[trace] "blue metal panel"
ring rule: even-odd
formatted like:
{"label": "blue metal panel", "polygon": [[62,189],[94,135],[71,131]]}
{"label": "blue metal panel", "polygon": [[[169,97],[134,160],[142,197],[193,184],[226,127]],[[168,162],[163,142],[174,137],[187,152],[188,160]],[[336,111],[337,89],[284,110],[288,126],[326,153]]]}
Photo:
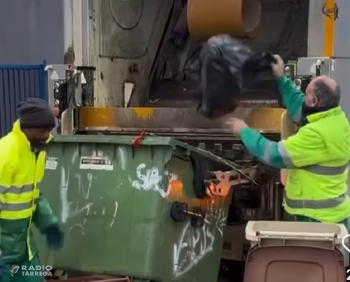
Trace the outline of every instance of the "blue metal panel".
{"label": "blue metal panel", "polygon": [[44,99],[46,99],[45,88],[45,62],[41,65],[0,65],[0,137],[2,137],[12,130],[12,125],[17,118],[17,107],[20,102],[24,101],[28,98],[33,97]]}

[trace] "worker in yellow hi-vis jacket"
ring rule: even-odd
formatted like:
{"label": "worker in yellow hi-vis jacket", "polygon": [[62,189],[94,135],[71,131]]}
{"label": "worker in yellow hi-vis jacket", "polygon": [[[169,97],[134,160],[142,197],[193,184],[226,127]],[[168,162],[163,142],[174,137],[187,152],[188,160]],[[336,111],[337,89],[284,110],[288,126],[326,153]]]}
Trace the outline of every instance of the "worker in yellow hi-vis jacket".
{"label": "worker in yellow hi-vis jacket", "polygon": [[266,139],[263,135],[247,126],[243,120],[233,119],[227,121],[233,132],[239,135],[244,144],[251,154],[268,164],[279,169],[288,169],[288,173],[285,187],[284,208],[290,215],[295,215],[298,221],[341,223],[347,226],[347,222],[350,212],[350,201],[348,195],[348,168],[350,157],[350,129],[348,120],[340,105],[340,90],[337,84],[332,78],[325,76],[320,76],[313,79],[308,86],[305,95],[298,90],[289,79],[284,76],[284,65],[282,60],[279,56],[275,56],[277,63],[272,65],[276,77],[279,90],[282,94],[283,100],[289,115],[299,127],[298,132],[284,140],[276,142]]}
{"label": "worker in yellow hi-vis jacket", "polygon": [[0,282],[40,282],[45,280],[41,277],[40,272],[36,272],[32,275],[23,275],[23,269],[30,269],[30,266],[35,267],[40,264],[31,232],[32,222],[46,237],[49,247],[57,249],[63,246],[63,235],[58,224],[58,219],[53,214],[48,202],[41,194],[37,186],[44,176],[46,154],[45,149],[51,138],[50,132],[55,126],[55,118],[47,103],[43,100],[32,98],[20,104],[18,110],[19,119],[14,123],[12,131],[0,140],[0,223],[1,230],[0,248],[5,265],[0,276]]}

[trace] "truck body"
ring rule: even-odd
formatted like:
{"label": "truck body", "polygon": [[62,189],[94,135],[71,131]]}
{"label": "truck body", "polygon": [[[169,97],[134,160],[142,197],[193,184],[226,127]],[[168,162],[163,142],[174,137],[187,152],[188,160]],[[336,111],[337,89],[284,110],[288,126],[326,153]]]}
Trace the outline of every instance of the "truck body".
{"label": "truck body", "polygon": [[[217,121],[205,119],[196,113],[199,93],[200,72],[199,55],[205,40],[211,35],[226,32],[240,38],[257,52],[270,51],[281,55],[287,63],[286,74],[303,89],[312,77],[323,74],[332,76],[339,84],[342,91],[341,106],[346,113],[350,115],[349,98],[345,91],[349,88],[350,52],[348,47],[350,22],[345,11],[350,11],[350,2],[346,0],[279,1],[275,0],[248,1],[230,0],[205,1],[193,0],[183,1],[161,0],[145,0],[123,1],[112,0],[92,1],[64,0],[65,40],[64,65],[48,65],[48,97],[50,104],[61,108],[59,133],[64,140],[64,135],[89,135],[98,143],[95,135],[130,136],[137,136],[144,130],[149,136],[174,138],[230,164],[239,165],[248,174],[243,174],[242,181],[230,183],[230,202],[222,231],[222,243],[219,282],[241,272],[250,244],[245,237],[246,222],[253,220],[294,220],[284,213],[281,205],[283,192],[280,171],[268,167],[248,154],[241,142]],[[243,119],[252,127],[262,132],[272,140],[281,140],[293,125],[281,119],[285,111],[278,103],[279,97],[274,78],[266,74],[262,74],[257,84],[252,87],[241,101],[241,106],[231,115]],[[209,179],[209,171],[222,171],[217,165],[210,163],[200,169],[203,179]],[[198,257],[193,266],[195,272],[208,263],[200,265],[204,255]],[[185,281],[174,276],[172,281]],[[219,259],[211,264],[219,265]],[[198,237],[199,242],[206,239]]]}

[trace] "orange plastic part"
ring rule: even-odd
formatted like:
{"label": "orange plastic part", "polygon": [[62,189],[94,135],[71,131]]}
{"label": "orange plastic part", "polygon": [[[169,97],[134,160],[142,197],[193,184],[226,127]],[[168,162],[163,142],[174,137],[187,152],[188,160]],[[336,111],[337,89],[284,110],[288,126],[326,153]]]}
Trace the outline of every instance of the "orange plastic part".
{"label": "orange plastic part", "polygon": [[192,37],[203,38],[207,38],[219,34],[227,33],[239,38],[250,37],[248,38],[254,37],[257,35],[261,19],[262,8],[259,0],[188,0],[187,16],[188,28],[189,32]]}

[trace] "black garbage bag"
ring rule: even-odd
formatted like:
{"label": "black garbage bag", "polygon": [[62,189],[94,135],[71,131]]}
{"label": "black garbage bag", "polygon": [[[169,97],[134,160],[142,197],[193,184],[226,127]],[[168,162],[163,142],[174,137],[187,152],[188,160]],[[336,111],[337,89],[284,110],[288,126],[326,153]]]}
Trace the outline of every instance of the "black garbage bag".
{"label": "black garbage bag", "polygon": [[209,39],[201,54],[201,100],[197,109],[198,113],[208,118],[219,118],[229,113],[233,112],[236,108],[240,99],[244,96],[246,90],[252,83],[259,72],[271,69],[271,63],[274,59],[271,53],[264,53],[256,54],[250,48],[231,36],[225,34],[215,36]]}

